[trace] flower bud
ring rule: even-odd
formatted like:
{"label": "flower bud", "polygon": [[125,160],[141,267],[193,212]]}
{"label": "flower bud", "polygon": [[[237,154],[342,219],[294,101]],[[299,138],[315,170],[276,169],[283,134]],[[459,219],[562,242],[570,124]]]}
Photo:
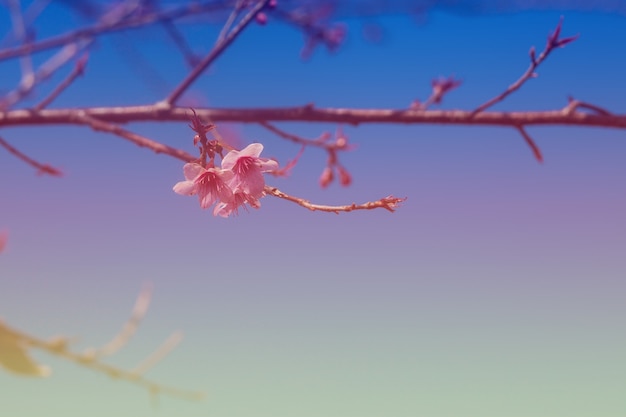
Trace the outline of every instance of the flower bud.
{"label": "flower bud", "polygon": [[351,185],[352,182],[352,178],[348,171],[344,168],[342,166],[338,166],[339,178],[340,184],[343,186],[347,186]]}
{"label": "flower bud", "polygon": [[268,19],[266,14],[262,12],[261,12],[257,14],[255,19],[257,23],[261,25],[265,25],[266,24]]}
{"label": "flower bud", "polygon": [[327,166],[323,171],[320,177],[319,181],[321,188],[325,188],[333,181],[334,177],[334,176],[333,172],[331,168]]}

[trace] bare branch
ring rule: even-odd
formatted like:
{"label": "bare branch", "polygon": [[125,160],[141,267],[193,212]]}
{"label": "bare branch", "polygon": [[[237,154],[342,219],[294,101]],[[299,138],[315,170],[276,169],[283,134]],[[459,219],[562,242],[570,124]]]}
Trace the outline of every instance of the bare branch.
{"label": "bare branch", "polygon": [[456,80],[452,76],[447,78],[441,77],[431,80],[432,92],[431,94],[424,102],[414,101],[410,109],[419,110],[425,110],[432,104],[440,104],[444,96],[449,92],[462,84],[462,80]]}
{"label": "bare branch", "polygon": [[263,127],[281,137],[292,142],[306,146],[318,147],[327,150],[345,150],[347,147],[347,142],[343,141],[338,143],[336,142],[329,142],[328,140],[330,136],[329,134],[323,134],[318,138],[313,140],[304,138],[287,132],[267,122],[260,122],[259,124]]}
{"label": "bare branch", "polygon": [[612,114],[611,112],[599,106],[572,98],[573,97],[568,97],[568,105],[563,109],[564,113],[571,114],[569,113],[575,112],[578,108],[589,110],[598,114],[607,116],[611,116]]}
{"label": "bare branch", "polygon": [[517,81],[512,84],[503,92],[499,95],[489,100],[476,108],[471,115],[475,115],[503,100],[509,95],[517,90],[529,79],[537,76],[535,70],[548,56],[555,48],[562,47],[578,38],[578,35],[571,37],[559,39],[563,18],[561,18],[554,32],[548,36],[548,40],[544,49],[537,58],[535,54],[535,48],[531,47],[529,54],[531,62],[527,70]]}
{"label": "bare branch", "polygon": [[200,58],[195,54],[187,42],[182,34],[175,25],[172,21],[165,20],[161,24],[165,30],[167,34],[171,37],[175,44],[179,49],[182,53],[187,63],[190,67],[194,67],[196,65],[200,62]]}
{"label": "bare branch", "polygon": [[236,3],[233,9],[229,15],[219,34],[215,45],[217,45],[223,41],[231,29],[238,16],[239,16],[245,5],[246,0],[236,0]]}
{"label": "bare branch", "polygon": [[263,8],[268,4],[270,0],[259,0],[255,6],[242,19],[235,28],[233,28],[223,40],[217,44],[211,51],[190,73],[174,90],[163,102],[158,103],[158,105],[167,107],[172,106],[199,76],[203,73],[206,68],[218,58],[221,54],[238,36]]}
{"label": "bare branch", "polygon": [[192,161],[194,157],[186,152],[160,143],[124,129],[117,125],[92,117],[81,111],[74,114],[73,118],[76,123],[84,124],[90,126],[93,130],[107,132],[126,139],[139,146],[148,148],[159,154],[163,153],[186,162]]}
{"label": "bare branch", "polygon": [[26,82],[22,81],[18,87],[4,96],[0,101],[0,110],[9,108],[23,99],[32,92],[36,85],[51,77],[59,68],[88,46],[89,42],[79,45],[75,43],[66,46],[41,65],[34,75],[33,82]]}
{"label": "bare branch", "polygon": [[84,39],[91,39],[100,35],[130,29],[140,28],[148,25],[165,21],[172,21],[191,16],[223,9],[224,5],[222,3],[213,1],[206,1],[204,2],[193,2],[168,11],[148,13],[133,17],[120,21],[99,22],[94,25],[72,31],[40,41],[0,51],[0,61],[18,57],[27,54],[35,53],[58,47]]}
{"label": "bare branch", "polygon": [[[63,358],[83,367],[105,374],[114,379],[123,380],[147,389],[151,394],[163,394],[190,400],[200,400],[205,397],[205,393],[196,391],[185,390],[155,382],[145,378],[139,373],[135,371],[129,371],[109,365],[98,360],[98,356],[88,353],[83,354],[71,352],[68,339],[63,337],[57,337],[47,341],[30,335],[9,326],[0,320],[0,364],[9,370],[29,376],[44,377],[50,374],[50,369],[33,361],[28,354],[28,349],[35,348],[44,351],[55,356]],[[155,363],[155,360],[160,361],[177,343],[180,339],[180,335],[176,332],[166,343],[142,363]]]}
{"label": "bare branch", "polygon": [[[26,31],[25,19],[22,13],[21,2],[20,0],[8,0],[8,6],[10,11],[14,34],[16,39],[25,46],[28,46],[29,40]],[[22,72],[22,79],[20,83],[25,89],[30,89],[35,82],[35,76],[33,71],[32,56],[28,53],[21,57],[20,61]]]}
{"label": "bare branch", "polygon": [[99,349],[89,349],[83,354],[86,356],[96,358],[104,356],[109,356],[117,352],[129,342],[129,341],[136,332],[148,309],[150,303],[152,292],[152,287],[153,286],[146,284],[138,296],[129,319],[124,325],[119,333],[113,337],[111,341]]}
{"label": "bare branch", "polygon": [[307,200],[289,195],[279,190],[277,187],[265,186],[265,192],[268,194],[297,204],[312,211],[318,211],[329,212],[337,214],[341,212],[349,212],[357,210],[370,210],[379,208],[383,208],[393,213],[404,200],[407,198],[399,198],[391,196],[385,197],[379,200],[374,201],[361,204],[356,204],[335,206],[314,204]]}
{"label": "bare branch", "polygon": [[75,81],[75,79],[84,74],[84,70],[87,62],[88,57],[87,53],[80,58],[78,60],[72,71],[51,93],[38,104],[33,108],[38,111],[48,106],[66,89]]}
{"label": "bare branch", "polygon": [[535,157],[538,161],[539,163],[543,163],[543,158],[540,149],[536,144],[532,138],[526,131],[523,126],[518,126],[517,128],[520,133],[527,143],[531,149]]}
{"label": "bare branch", "polygon": [[0,136],[0,146],[5,148],[8,152],[12,154],[27,164],[37,169],[37,174],[41,175],[45,174],[53,176],[62,176],[62,172],[58,169],[46,164],[41,163],[31,158],[11,145],[4,139]]}
{"label": "bare branch", "polygon": [[183,337],[182,332],[178,331],[170,335],[160,347],[130,371],[134,374],[142,375],[159,363],[182,341]]}
{"label": "bare branch", "polygon": [[[436,110],[422,111],[406,109],[388,109],[378,108],[364,109],[342,108],[317,108],[312,105],[290,107],[272,108],[195,108],[196,113],[203,119],[218,122],[258,123],[263,122],[327,122],[354,125],[374,123],[397,124],[429,124],[513,127],[520,125],[550,125],[626,128],[626,114],[591,114],[583,112],[565,112],[561,109],[549,111],[491,112],[482,112],[475,115],[470,111],[458,110]],[[189,122],[189,109],[185,107],[157,108],[153,105],[138,106],[108,107],[94,107],[82,109],[46,109],[36,112],[29,110],[16,109],[0,113],[0,127],[13,126],[58,125],[86,124],[76,117],[78,113],[95,118],[103,122],[114,123],[145,122]]]}

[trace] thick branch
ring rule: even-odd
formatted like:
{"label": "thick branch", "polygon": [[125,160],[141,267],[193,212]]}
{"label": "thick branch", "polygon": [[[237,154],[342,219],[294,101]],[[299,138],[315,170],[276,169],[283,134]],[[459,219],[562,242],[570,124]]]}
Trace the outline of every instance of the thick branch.
{"label": "thick branch", "polygon": [[[214,108],[194,109],[200,118],[217,122],[229,122],[256,123],[272,121],[313,122],[323,122],[340,123],[356,125],[368,123],[411,124],[435,124],[512,127],[536,125],[558,125],[617,128],[626,128],[626,114],[597,114],[575,111],[556,110],[548,111],[504,112],[481,112],[475,115],[471,111],[455,110],[434,110],[428,111],[396,109],[316,108],[310,104],[304,106],[276,108]],[[152,105],[122,107],[97,107],[81,109],[45,109],[40,111],[24,110],[13,110],[0,113],[0,127],[13,126],[58,125],[85,124],[75,116],[79,113],[110,123],[149,122],[189,122],[189,109],[184,107],[158,108]]]}

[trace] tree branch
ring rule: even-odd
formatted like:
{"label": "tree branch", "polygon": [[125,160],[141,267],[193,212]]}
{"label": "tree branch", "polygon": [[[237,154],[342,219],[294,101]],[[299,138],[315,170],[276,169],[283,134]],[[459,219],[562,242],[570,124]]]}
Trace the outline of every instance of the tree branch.
{"label": "tree branch", "polygon": [[[615,128],[622,129],[626,128],[626,114],[593,114],[585,112],[560,110],[542,111],[496,112],[484,112],[474,115],[471,111],[459,110],[433,110],[423,111],[407,109],[390,109],[376,108],[366,109],[344,108],[317,108],[312,105],[275,108],[195,108],[197,115],[202,118],[216,122],[260,123],[265,122],[328,122],[355,125],[375,123],[394,124],[433,124],[512,127],[535,125],[555,125]],[[60,125],[86,124],[75,116],[79,113],[110,123],[149,122],[189,122],[189,109],[185,107],[157,108],[153,105],[134,106],[46,109],[39,111],[20,109],[0,112],[0,128],[10,126]]]}
{"label": "tree branch", "polygon": [[530,50],[529,54],[531,62],[528,68],[522,76],[499,95],[489,100],[476,108],[472,113],[473,116],[481,112],[499,102],[504,100],[509,95],[516,91],[528,80],[537,76],[535,70],[548,56],[555,48],[564,46],[578,38],[578,35],[571,37],[561,39],[559,38],[562,26],[563,18],[561,18],[554,32],[549,35],[545,48],[538,57],[536,57],[534,45]]}
{"label": "tree branch", "polygon": [[227,47],[231,44],[256,16],[268,4],[270,0],[259,0],[255,6],[242,19],[235,28],[234,28],[220,41],[216,45],[188,75],[163,102],[157,104],[161,106],[165,105],[168,107],[174,104],[196,79],[205,71],[208,66],[218,58]]}
{"label": "tree branch", "polygon": [[140,28],[148,25],[165,21],[171,21],[187,17],[219,10],[223,9],[225,5],[219,2],[212,1],[200,3],[195,2],[167,11],[157,12],[145,14],[121,21],[105,22],[100,22],[91,26],[75,30],[37,42],[30,43],[26,45],[0,50],[0,61],[14,58],[29,54],[40,52],[69,44],[81,39],[90,39],[103,34],[132,29]]}
{"label": "tree branch", "polygon": [[84,74],[84,70],[87,62],[88,56],[85,54],[79,58],[71,73],[45,98],[38,104],[33,108],[36,110],[41,110],[49,105],[66,89],[80,76]]}
{"label": "tree branch", "polygon": [[314,204],[307,200],[289,195],[281,191],[275,187],[265,186],[265,192],[270,195],[293,202],[312,211],[316,211],[331,212],[337,214],[341,212],[349,212],[359,210],[370,210],[379,208],[383,208],[391,212],[394,212],[402,202],[407,199],[390,196],[371,202],[360,204],[355,203],[348,205],[333,206]]}
{"label": "tree branch", "polygon": [[53,176],[62,176],[62,172],[58,169],[51,166],[47,164],[41,163],[31,158],[27,155],[17,149],[10,144],[4,139],[0,136],[0,146],[6,149],[10,153],[27,164],[37,169],[37,174],[45,174]]}

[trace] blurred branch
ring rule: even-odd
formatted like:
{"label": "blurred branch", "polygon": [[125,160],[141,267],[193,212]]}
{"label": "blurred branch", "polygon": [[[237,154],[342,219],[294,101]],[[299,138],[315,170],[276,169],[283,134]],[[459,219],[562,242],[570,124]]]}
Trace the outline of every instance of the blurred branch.
{"label": "blurred branch", "polygon": [[[10,11],[14,34],[17,41],[21,43],[24,47],[28,48],[29,41],[24,17],[22,12],[21,1],[19,0],[7,0],[9,11]],[[30,89],[35,82],[35,76],[33,70],[33,66],[31,54],[28,53],[21,56],[20,62],[22,73],[21,85],[25,89]]]}
{"label": "blurred branch", "polygon": [[84,70],[87,62],[87,55],[85,54],[77,60],[76,64],[71,72],[51,93],[38,104],[33,108],[36,110],[40,110],[46,107],[50,104],[66,89],[75,81],[75,79],[84,74]]}
{"label": "blurred branch", "polygon": [[100,35],[124,30],[140,28],[152,24],[168,21],[172,21],[187,17],[221,10],[225,8],[224,2],[206,1],[202,2],[191,2],[185,5],[165,11],[156,11],[129,17],[123,20],[98,22],[96,24],[89,26],[25,45],[5,49],[0,51],[0,61],[40,52],[69,44],[81,39],[91,39]]}
{"label": "blurred branch", "polygon": [[131,338],[136,332],[148,309],[152,294],[152,285],[145,285],[138,296],[129,319],[124,325],[119,333],[114,336],[112,340],[102,347],[98,349],[89,349],[85,352],[85,356],[96,358],[104,356],[109,356],[117,352],[129,342]]}
{"label": "blurred branch", "polygon": [[[69,349],[69,340],[64,337],[58,337],[48,340],[41,339],[9,326],[0,320],[0,365],[6,369],[26,376],[44,377],[49,375],[51,371],[48,367],[38,364],[30,358],[29,349],[38,349],[53,355],[70,361],[80,366],[105,374],[114,379],[123,380],[147,389],[153,395],[163,394],[190,400],[199,400],[205,397],[204,393],[196,391],[185,390],[155,382],[142,376],[142,372],[136,370],[128,371],[102,362],[98,359],[104,354],[112,354],[124,345],[137,327],[137,315],[143,315],[147,306],[148,290],[144,289],[138,299],[133,312],[133,316],[122,332],[101,350],[92,350],[81,354],[73,352]],[[140,371],[145,371],[150,367],[161,361],[180,341],[182,336],[178,331],[166,341],[164,345],[142,362],[142,367]]]}
{"label": "blurred branch", "polygon": [[0,147],[2,147],[22,161],[36,169],[38,174],[45,174],[53,176],[62,176],[62,172],[58,169],[46,164],[41,163],[31,158],[11,145],[4,139],[0,136]]}
{"label": "blurred branch", "polygon": [[201,74],[205,71],[207,67],[219,57],[222,53],[238,36],[248,24],[253,21],[257,14],[266,7],[270,0],[259,0],[256,4],[241,20],[223,39],[219,40],[215,46],[196,66],[188,75],[163,102],[156,105],[169,107],[174,104],[180,97]]}
{"label": "blurred branch", "polygon": [[43,64],[38,69],[34,74],[32,81],[24,82],[24,78],[20,83],[17,88],[5,95],[0,101],[0,110],[9,108],[29,95],[37,85],[51,77],[56,71],[82,50],[86,48],[89,43],[82,43],[81,45],[75,44],[71,44],[67,45],[50,58]]}
{"label": "blurred branch", "polygon": [[130,371],[136,375],[142,375],[164,359],[182,340],[183,336],[182,332],[175,332],[166,339],[162,345],[149,356]]}

